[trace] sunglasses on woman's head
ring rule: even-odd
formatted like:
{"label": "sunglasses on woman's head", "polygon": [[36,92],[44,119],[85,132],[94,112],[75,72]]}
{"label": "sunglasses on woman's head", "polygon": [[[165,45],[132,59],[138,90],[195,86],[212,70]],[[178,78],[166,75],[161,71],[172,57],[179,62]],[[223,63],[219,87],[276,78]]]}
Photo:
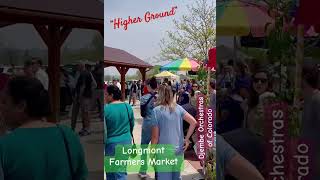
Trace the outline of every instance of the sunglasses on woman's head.
{"label": "sunglasses on woman's head", "polygon": [[263,78],[254,78],[253,82],[254,80],[254,83],[262,82],[260,83],[266,83],[267,81],[267,79]]}

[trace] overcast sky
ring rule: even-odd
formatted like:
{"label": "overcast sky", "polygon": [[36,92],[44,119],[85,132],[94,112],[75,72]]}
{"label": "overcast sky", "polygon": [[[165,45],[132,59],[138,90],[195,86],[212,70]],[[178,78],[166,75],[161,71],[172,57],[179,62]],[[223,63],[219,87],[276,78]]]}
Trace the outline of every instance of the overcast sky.
{"label": "overcast sky", "polygon": [[[166,31],[174,29],[173,20],[181,18],[183,15],[188,15],[187,5],[193,5],[194,0],[120,0],[105,0],[104,8],[105,10],[105,26],[104,30],[105,34],[104,45],[124,50],[138,57],[143,60],[150,62],[154,65],[160,63],[154,63],[154,57],[159,55],[160,51],[159,43],[162,38],[166,37]],[[154,12],[162,12],[170,10],[174,6],[178,6],[175,16],[158,19],[148,23],[143,22],[138,24],[129,25],[127,31],[120,29],[114,29],[113,25],[109,22],[115,18],[121,18],[125,19],[129,16],[134,17],[144,17],[144,15],[147,11]],[[117,70],[114,68],[107,68],[104,74],[118,74]],[[131,69],[127,74],[133,74],[136,70]]]}

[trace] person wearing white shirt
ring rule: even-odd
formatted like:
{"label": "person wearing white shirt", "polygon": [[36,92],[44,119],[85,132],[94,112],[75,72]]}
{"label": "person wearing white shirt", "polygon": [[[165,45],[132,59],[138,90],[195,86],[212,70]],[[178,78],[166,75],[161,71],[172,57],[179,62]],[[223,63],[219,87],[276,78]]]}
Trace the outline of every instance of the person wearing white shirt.
{"label": "person wearing white shirt", "polygon": [[121,85],[119,81],[117,81],[117,86],[120,90],[121,92]]}
{"label": "person wearing white shirt", "polygon": [[113,81],[113,85],[117,86],[120,90],[121,92],[121,85],[119,81],[120,80],[114,79]]}
{"label": "person wearing white shirt", "polygon": [[36,77],[42,84],[47,91],[49,87],[49,80],[48,75],[42,68],[42,60],[39,58],[32,58],[32,69],[35,75],[35,79]]}

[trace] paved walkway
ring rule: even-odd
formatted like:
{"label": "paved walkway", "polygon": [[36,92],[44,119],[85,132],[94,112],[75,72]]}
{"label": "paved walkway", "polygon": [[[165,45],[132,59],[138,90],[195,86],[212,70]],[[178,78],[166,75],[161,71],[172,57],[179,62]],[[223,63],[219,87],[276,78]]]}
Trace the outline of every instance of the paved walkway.
{"label": "paved walkway", "polygon": [[[91,117],[92,119],[91,124],[91,128],[93,132],[90,136],[82,137],[80,139],[85,151],[86,161],[88,167],[89,173],[89,180],[100,180],[104,179],[103,166],[104,152],[103,137],[104,133],[103,124],[98,117],[98,113],[91,113]],[[182,174],[183,180],[198,180],[203,178],[199,172],[200,170],[199,162],[193,158],[186,158],[185,163],[185,168]],[[136,120],[134,131],[134,135],[136,143],[140,143],[141,139],[141,134],[142,118],[140,115],[140,109],[138,104],[137,106],[133,107]],[[70,126],[71,122],[69,117],[67,116],[62,118],[61,124],[64,124]],[[128,174],[128,180],[139,180],[138,174],[137,173],[133,174]],[[82,124],[79,118],[77,125],[76,131],[78,132],[82,128]],[[152,173],[148,174],[151,177],[148,179],[154,179],[154,175],[155,174]]]}
{"label": "paved walkway", "polygon": [[[192,160],[185,160],[185,167],[183,173],[182,171],[182,176],[183,180],[198,180],[203,179],[202,175],[199,173],[200,167],[199,162],[191,159]],[[133,107],[134,111],[135,119],[136,119],[135,124],[133,135],[137,144],[140,144],[141,140],[141,132],[142,122],[142,118],[140,114],[140,109],[139,105]],[[141,179],[139,178],[137,173],[133,174],[129,174],[128,176],[128,180],[137,180]],[[149,177],[151,177],[147,179],[154,179],[154,173],[148,173]]]}

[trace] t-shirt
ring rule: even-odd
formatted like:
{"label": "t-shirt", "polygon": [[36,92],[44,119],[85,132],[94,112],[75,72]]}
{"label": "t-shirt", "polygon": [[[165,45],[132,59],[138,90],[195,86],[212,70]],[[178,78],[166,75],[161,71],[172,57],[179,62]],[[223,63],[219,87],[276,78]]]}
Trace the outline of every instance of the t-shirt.
{"label": "t-shirt", "polygon": [[179,105],[183,105],[189,103],[190,99],[189,98],[189,94],[187,92],[183,92],[182,95],[181,93],[178,99],[178,103]]}
{"label": "t-shirt", "polygon": [[186,113],[186,111],[179,105],[177,105],[174,111],[170,112],[169,108],[164,106],[159,106],[155,107],[153,111],[154,111],[153,126],[157,126],[159,129],[159,139],[158,144],[166,144],[173,145],[176,149],[176,153],[182,153],[183,151],[184,142],[183,123],[183,118]]}
{"label": "t-shirt", "polygon": [[0,138],[0,164],[2,171],[0,175],[0,180],[2,177],[6,180],[30,179],[35,180],[71,180],[71,172],[69,166],[68,154],[65,147],[63,135],[61,131],[62,129],[67,140],[71,156],[71,160],[73,171],[76,176],[75,179],[86,180],[88,176],[88,172],[85,161],[85,158],[82,146],[78,137],[70,128],[61,125],[61,129],[56,127],[38,128],[19,128]]}
{"label": "t-shirt", "polygon": [[116,85],[121,91],[121,85],[118,81]]}
{"label": "t-shirt", "polygon": [[[154,106],[154,104],[156,97],[155,97],[151,99],[147,106],[145,110],[146,110],[146,117],[145,115],[144,120],[151,120]],[[149,93],[141,97],[140,103],[141,105],[146,104],[152,95],[153,94]]]}
{"label": "t-shirt", "polygon": [[319,134],[320,128],[320,113],[319,109],[320,103],[320,91],[316,90],[311,96],[311,97],[305,99],[304,103],[303,112],[302,131],[302,136],[311,140],[319,140],[320,136]]}
{"label": "t-shirt", "polygon": [[97,68],[93,73],[93,76],[97,84],[97,89],[103,89],[104,81],[104,72],[103,67],[101,67]]}
{"label": "t-shirt", "polygon": [[241,109],[241,104],[242,102],[234,98],[229,96],[220,103],[219,106],[220,113],[224,113],[223,112],[228,114],[228,116],[217,124],[217,133],[221,134],[227,132],[237,129],[242,127],[244,118],[244,112],[242,108]]}
{"label": "t-shirt", "polygon": [[6,86],[9,80],[9,75],[1,73],[0,74],[0,91],[2,91]]}
{"label": "t-shirt", "polygon": [[40,69],[35,73],[35,76],[42,84],[47,91],[49,87],[49,79],[47,74],[44,70]]}
{"label": "t-shirt", "polygon": [[210,95],[210,108],[213,108],[211,109],[216,110],[216,90],[214,90]]}
{"label": "t-shirt", "polygon": [[132,94],[133,93],[137,93],[138,89],[138,88],[137,84],[132,84],[131,89]]}
{"label": "t-shirt", "polygon": [[131,131],[130,126],[134,128],[134,114],[132,109],[130,105],[126,103],[113,103],[105,105],[104,112],[106,133],[105,136],[105,144],[122,142],[123,141],[131,141]]}
{"label": "t-shirt", "polygon": [[143,94],[148,94],[148,90],[147,86],[144,86],[143,90]]}
{"label": "t-shirt", "polygon": [[93,80],[91,75],[90,72],[86,71],[82,71],[84,72],[81,72],[76,85],[76,89],[78,94],[83,97],[90,98],[92,97],[92,88],[91,84],[93,83]]}
{"label": "t-shirt", "polygon": [[217,171],[216,169],[217,175],[217,179],[222,180],[226,179],[225,178],[225,170],[228,164],[231,160],[237,153],[232,146],[227,143],[224,139],[224,138],[217,134],[216,139],[216,148],[217,148],[216,152],[217,154],[216,158],[217,163],[216,161]]}
{"label": "t-shirt", "polygon": [[[314,155],[314,159],[316,166],[315,170],[320,168],[320,141],[319,143],[320,136],[319,131],[320,133],[320,113],[319,109],[320,105],[320,92],[319,90],[315,90],[310,96],[304,100],[304,104],[302,116],[302,132],[301,134],[302,138],[306,140],[311,142],[314,149],[315,154]],[[319,179],[320,177],[320,172],[316,170],[316,174],[315,174],[313,179]]]}

